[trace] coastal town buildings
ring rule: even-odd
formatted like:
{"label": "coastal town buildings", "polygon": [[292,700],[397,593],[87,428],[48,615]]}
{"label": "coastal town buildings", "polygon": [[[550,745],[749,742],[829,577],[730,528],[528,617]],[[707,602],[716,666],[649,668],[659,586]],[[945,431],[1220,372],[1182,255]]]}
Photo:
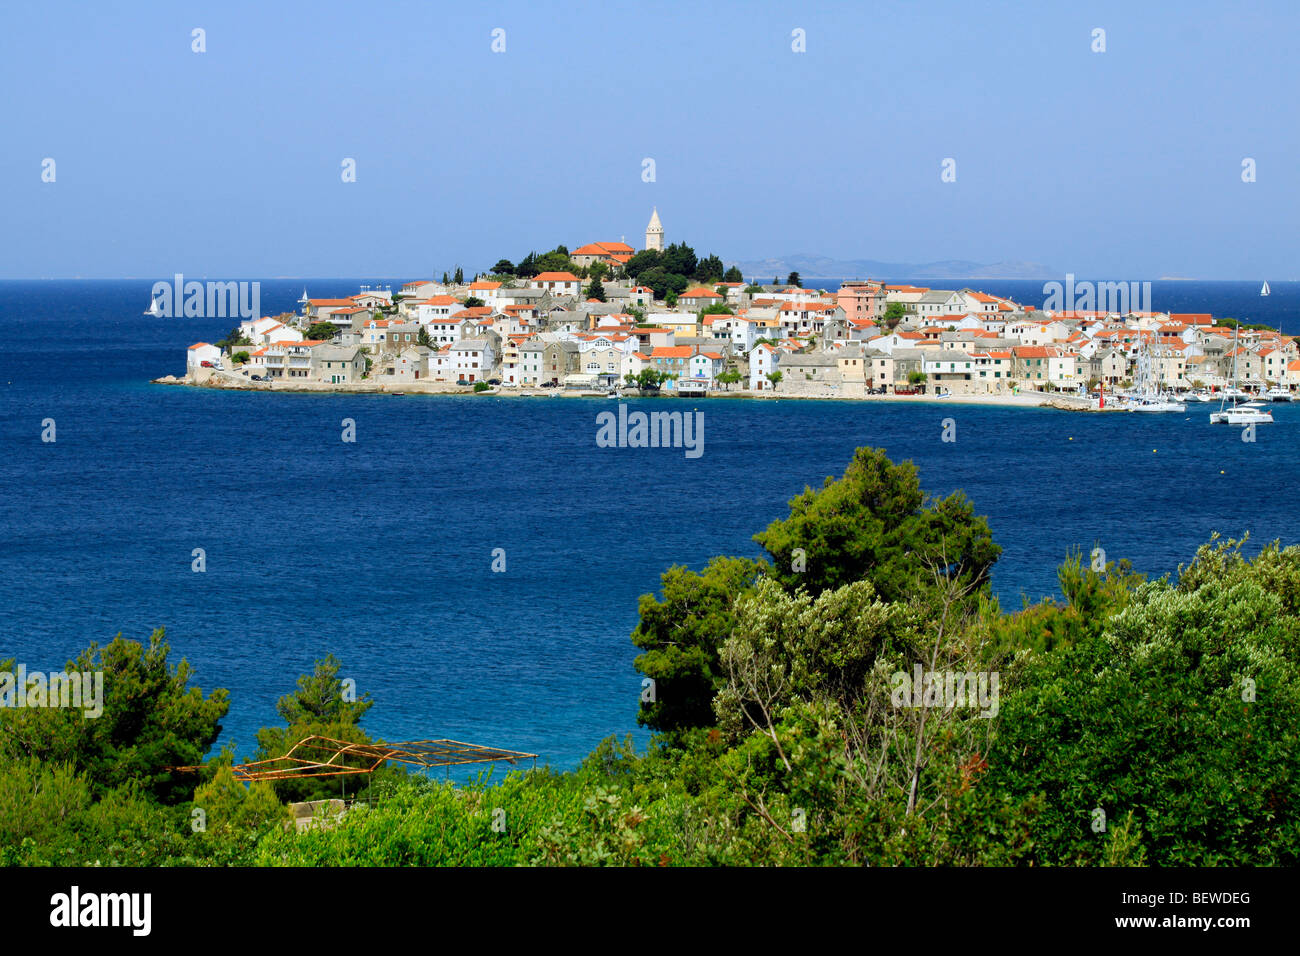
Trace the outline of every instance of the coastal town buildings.
{"label": "coastal town buildings", "polygon": [[[1235,329],[1205,313],[1116,312],[1047,310],[974,289],[934,289],[869,280],[847,280],[832,290],[735,282],[700,283],[664,300],[622,271],[637,252],[621,240],[579,244],[570,259],[577,271],[544,271],[529,277],[496,276],[455,283],[416,279],[390,289],[365,287],[350,297],[300,299],[301,312],[246,318],[224,347],[200,341],[186,351],[188,380],[291,382],[301,386],[341,387],[375,383],[449,387],[489,384],[509,389],[609,390],[653,370],[665,394],[705,395],[726,390],[797,397],[863,398],[884,393],[985,395],[1123,390],[1141,375],[1155,387],[1176,393],[1224,388],[1235,381],[1250,389],[1300,390],[1300,345],[1292,338],[1267,329]],[[646,249],[663,249],[663,228],[655,209],[646,232]],[[585,292],[589,269],[603,268],[604,302]]]}

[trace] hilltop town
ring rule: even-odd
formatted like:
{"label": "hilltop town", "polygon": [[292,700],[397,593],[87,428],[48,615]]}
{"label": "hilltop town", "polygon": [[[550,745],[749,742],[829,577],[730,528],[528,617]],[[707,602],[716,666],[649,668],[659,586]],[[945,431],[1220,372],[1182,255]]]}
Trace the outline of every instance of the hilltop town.
{"label": "hilltop town", "polygon": [[590,242],[570,252],[564,246],[516,264],[503,259],[486,275],[409,281],[398,289],[369,287],[339,300],[302,297],[300,312],[247,319],[222,343],[189,346],[186,376],[158,380],[220,387],[357,391],[490,391],[500,394],[608,394],[615,389],[695,397],[717,394],[846,399],[924,395],[1037,404],[1059,396],[1125,387],[1133,381],[1142,355],[1156,387],[1173,393],[1230,386],[1295,390],[1300,383],[1300,349],[1292,338],[1274,331],[1217,324],[1210,314],[1171,314],[1126,308],[1042,309],[972,289],[935,289],[865,280],[843,282],[835,291],[803,288],[796,273],[767,285],[745,281],[735,267],[725,271],[715,255],[700,260],[686,245],[664,246],[664,230],[656,209],[640,252],[623,242]]}

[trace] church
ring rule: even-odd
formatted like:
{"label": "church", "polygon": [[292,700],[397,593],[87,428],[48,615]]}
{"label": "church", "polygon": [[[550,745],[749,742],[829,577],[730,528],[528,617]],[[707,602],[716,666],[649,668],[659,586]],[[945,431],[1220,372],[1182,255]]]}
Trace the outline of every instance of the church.
{"label": "church", "polygon": [[[574,250],[571,254],[572,261],[579,267],[589,267],[601,261],[612,270],[620,270],[631,259],[636,250],[622,241],[589,243]],[[655,207],[645,232],[645,249],[663,252],[664,247],[664,230]]]}
{"label": "church", "polygon": [[652,212],[652,216],[646,229],[645,238],[645,249],[660,251],[664,250],[664,230],[658,215],[656,206]]}

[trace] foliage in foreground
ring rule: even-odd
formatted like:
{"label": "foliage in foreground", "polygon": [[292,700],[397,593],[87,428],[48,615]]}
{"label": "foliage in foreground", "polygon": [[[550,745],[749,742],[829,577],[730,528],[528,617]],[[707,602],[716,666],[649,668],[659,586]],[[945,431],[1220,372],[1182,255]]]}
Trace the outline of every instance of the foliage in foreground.
{"label": "foliage in foreground", "polygon": [[[773,560],[718,556],[701,572],[669,568],[660,597],[643,596],[634,642],[644,650],[636,665],[656,685],[639,718],[660,732],[646,752],[608,739],[574,772],[535,771],[459,786],[389,772],[336,825],[295,832],[280,801],[331,794],[309,783],[246,787],[233,779],[224,753],[187,789],[162,760],[208,745],[225,696],[188,690],[155,638],[150,651],[126,641],[108,656],[148,700],[109,700],[105,713],[139,713],[154,745],[140,750],[76,727],[76,717],[0,716],[0,862],[231,865],[1293,865],[1300,861],[1300,548],[1269,545],[1249,561],[1239,541],[1211,541],[1171,580],[1146,581],[1123,562],[1094,570],[1072,553],[1058,570],[1064,602],[1046,601],[1009,615],[988,595],[988,572],[998,550],[965,499],[924,497],[909,463],[895,467],[878,451],[861,450],[843,478],[793,500],[790,517],[757,536]],[[359,723],[371,703],[349,699],[329,657],[277,706],[285,725],[258,734],[262,757],[309,732],[367,740]],[[958,676],[968,694],[909,686],[917,670]],[[133,774],[107,773],[109,753],[127,755]],[[51,720],[70,721],[64,742]]]}

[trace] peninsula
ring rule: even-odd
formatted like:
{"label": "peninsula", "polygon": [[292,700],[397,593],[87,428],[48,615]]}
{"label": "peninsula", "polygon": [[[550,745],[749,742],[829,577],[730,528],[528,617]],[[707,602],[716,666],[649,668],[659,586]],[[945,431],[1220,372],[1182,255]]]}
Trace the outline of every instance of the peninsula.
{"label": "peninsula", "polygon": [[843,281],[835,290],[804,288],[797,272],[765,283],[748,279],[714,255],[699,257],[687,244],[664,245],[664,226],[654,210],[640,252],[623,242],[595,242],[495,264],[487,273],[408,281],[398,289],[365,287],[347,298],[301,298],[299,312],[247,318],[221,342],[189,345],[185,376],[164,376],[157,383],[265,390],[563,395],[660,394],[668,396],[950,401],[1104,409],[1096,394],[1141,387],[1178,396],[1235,386],[1285,399],[1300,386],[1300,349],[1293,338],[1269,329],[1240,327],[1211,315],[1155,312],[1139,283],[1046,282],[1041,307],[968,288],[939,289],[870,280]]}

